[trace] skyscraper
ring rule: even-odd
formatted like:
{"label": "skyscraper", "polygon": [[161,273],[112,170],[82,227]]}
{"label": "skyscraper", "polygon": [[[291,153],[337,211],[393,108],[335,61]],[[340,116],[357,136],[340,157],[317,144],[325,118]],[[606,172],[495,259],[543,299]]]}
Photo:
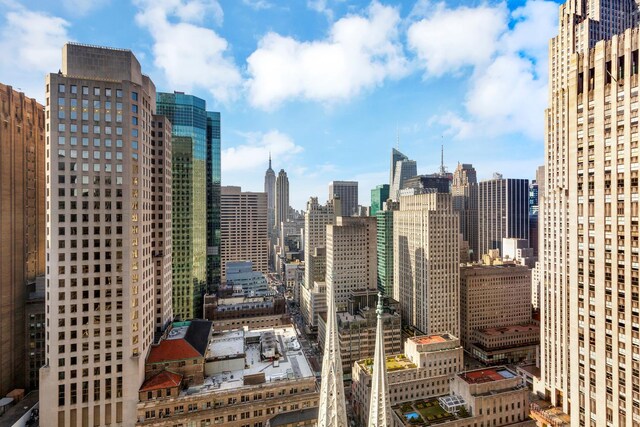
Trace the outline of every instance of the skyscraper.
{"label": "skyscraper", "polygon": [[639,57],[638,3],[630,0],[614,2],[570,0],[560,7],[559,34],[549,44],[549,105],[546,111],[544,192],[539,214],[542,219],[543,235],[541,254],[541,392],[571,415],[571,425],[633,425],[638,423],[639,408],[640,359],[638,341],[638,297],[639,293],[638,248],[638,71]]}
{"label": "skyscraper", "polygon": [[[154,230],[164,229],[165,218],[152,218],[155,201],[167,195],[164,185],[156,184],[170,180],[171,168],[153,166],[151,152],[156,149],[155,160],[159,156],[157,142],[151,135],[153,121],[163,122],[155,116],[156,96],[154,83],[141,72],[140,64],[131,51],[72,44],[65,44],[61,71],[46,76],[46,94],[51,110],[47,117],[46,169],[48,174],[47,195],[47,242],[46,308],[47,312],[46,365],[40,370],[40,419],[52,426],[111,425],[134,425],[138,390],[144,378],[144,361],[153,340],[157,313],[163,316],[171,313],[161,307],[168,302],[157,296],[156,257],[153,252]],[[171,164],[171,159],[164,158],[161,165]]]}
{"label": "skyscraper", "polygon": [[240,187],[232,186],[222,186],[221,191],[221,261],[222,281],[226,282],[226,263],[230,261],[252,261],[254,270],[264,273],[268,273],[267,197],[265,193],[259,192],[242,192]]}
{"label": "skyscraper", "polygon": [[405,180],[417,175],[417,163],[409,158],[398,150],[393,147],[391,155],[390,176],[390,197],[395,201],[397,201],[399,196],[399,192],[404,186]]}
{"label": "skyscraper", "polygon": [[221,120],[219,112],[209,112],[208,110],[207,115],[207,188],[207,292],[215,291],[218,287],[221,279],[220,250],[220,197],[221,175]]}
{"label": "skyscraper", "polygon": [[378,211],[382,210],[384,204],[389,198],[389,190],[390,188],[388,184],[382,184],[371,190],[371,202],[370,215],[375,216]]}
{"label": "skyscraper", "polygon": [[276,178],[274,170],[272,168],[271,154],[269,154],[269,159],[268,168],[265,173],[264,184],[264,191],[267,196],[267,207],[268,223],[267,223],[269,242],[269,262],[272,268],[274,267],[275,257],[273,250],[275,243],[278,229],[275,225],[275,192]]}
{"label": "skyscraper", "polygon": [[393,217],[394,211],[398,209],[398,202],[389,201],[384,204],[383,209],[376,213],[377,237],[377,284],[378,290],[386,296],[392,296],[393,294]]}
{"label": "skyscraper", "polygon": [[347,303],[351,292],[361,290],[373,290],[377,289],[376,270],[377,260],[376,249],[376,219],[372,217],[337,217],[335,224],[327,224],[326,247],[326,280],[327,298],[334,300],[336,309],[344,312],[347,308]]}
{"label": "skyscraper", "polygon": [[0,234],[2,238],[0,244],[0,396],[4,396],[13,389],[28,387],[26,374],[25,311],[29,284],[34,284],[37,276],[44,275],[45,269],[45,127],[44,108],[36,101],[15,90],[11,87],[0,84],[0,178]]}
{"label": "skyscraper", "polygon": [[527,179],[505,179],[499,174],[495,174],[493,179],[480,182],[478,192],[478,231],[479,239],[478,243],[479,249],[478,260],[491,249],[502,249],[502,238],[512,238],[529,239],[529,213],[528,202],[529,184]]}
{"label": "skyscraper", "polygon": [[329,195],[328,199],[331,200],[337,197],[341,200],[341,207],[340,216],[351,216],[356,215],[358,208],[358,181],[334,181],[329,184]]}
{"label": "skyscraper", "polygon": [[172,213],[173,279],[173,307],[174,315],[184,320],[202,317],[203,296],[206,291],[207,273],[207,198],[208,194],[207,171],[207,117],[205,101],[197,97],[179,92],[157,94],[157,112],[166,116],[172,124],[172,189],[173,209]]}
{"label": "skyscraper", "polygon": [[394,299],[399,301],[403,321],[426,334],[447,332],[459,336],[460,315],[459,310],[459,235],[458,216],[452,209],[451,195],[444,193],[427,193],[400,197],[400,209],[394,212],[393,238],[394,286]]}
{"label": "skyscraper", "polygon": [[286,172],[282,169],[281,169],[276,179],[275,198],[275,225],[278,231],[280,228],[280,224],[287,221],[289,217],[289,181]]}
{"label": "skyscraper", "polygon": [[458,212],[460,220],[460,232],[463,236],[463,239],[468,242],[471,253],[471,259],[476,261],[480,259],[478,243],[478,186],[477,182],[476,171],[471,164],[461,164],[459,163],[453,175],[451,190],[453,198],[453,208],[455,212]]}

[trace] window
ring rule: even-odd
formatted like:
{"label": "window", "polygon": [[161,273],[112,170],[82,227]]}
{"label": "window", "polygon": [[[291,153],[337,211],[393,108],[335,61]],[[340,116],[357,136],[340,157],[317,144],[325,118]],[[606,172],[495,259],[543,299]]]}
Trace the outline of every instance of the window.
{"label": "window", "polygon": [[94,87],[94,96],[100,96],[100,88],[98,87]]}
{"label": "window", "polygon": [[138,93],[136,92],[132,92],[132,100],[134,101],[138,101]]}
{"label": "window", "polygon": [[82,93],[83,95],[87,95],[89,94],[89,90],[88,86],[82,86]]}
{"label": "window", "polygon": [[58,84],[58,92],[61,93],[65,93],[65,85],[63,84]]}
{"label": "window", "polygon": [[122,98],[123,94],[121,89],[117,89],[116,92],[116,97],[118,98]]}
{"label": "window", "polygon": [[71,85],[70,88],[71,93],[73,94],[77,94],[77,86],[75,85]]}

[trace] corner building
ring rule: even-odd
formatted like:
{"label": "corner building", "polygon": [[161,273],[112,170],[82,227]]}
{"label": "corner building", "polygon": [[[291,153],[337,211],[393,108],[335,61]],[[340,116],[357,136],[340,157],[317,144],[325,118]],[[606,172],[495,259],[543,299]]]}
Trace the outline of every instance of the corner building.
{"label": "corner building", "polygon": [[543,226],[541,256],[541,381],[537,390],[570,415],[572,426],[628,426],[640,424],[640,330],[638,212],[638,112],[638,53],[640,49],[639,10],[635,1],[578,1],[572,0],[559,7],[559,33],[549,44],[549,103],[546,114],[544,198],[539,210]]}
{"label": "corner building", "polygon": [[[156,281],[167,277],[154,271],[154,232],[163,221],[153,220],[155,202],[161,195],[166,198],[166,189],[156,183],[169,180],[171,168],[164,163],[158,167],[158,152],[153,156],[152,125],[163,121],[154,116],[156,97],[154,83],[141,72],[140,64],[131,51],[67,43],[63,48],[62,71],[46,76],[46,156],[47,186],[46,309],[47,313],[46,364],[40,371],[40,418],[50,426],[131,426],[135,424],[138,390],[144,378],[144,361],[153,340],[158,314],[163,325],[168,323],[172,311],[164,306],[171,301],[158,294]],[[164,258],[164,268],[169,268],[170,258]]]}

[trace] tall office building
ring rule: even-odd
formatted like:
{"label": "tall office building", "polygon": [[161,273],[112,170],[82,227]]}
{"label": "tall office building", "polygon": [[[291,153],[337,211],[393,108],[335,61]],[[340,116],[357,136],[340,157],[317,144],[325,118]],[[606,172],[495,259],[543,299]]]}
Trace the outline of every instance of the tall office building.
{"label": "tall office building", "polygon": [[44,108],[36,101],[6,85],[0,84],[0,180],[0,264],[0,397],[15,389],[29,387],[25,378],[25,350],[25,305],[28,295],[28,284],[35,284],[36,277],[45,273],[45,129]]}
{"label": "tall office building", "polygon": [[417,175],[417,161],[411,160],[397,149],[393,148],[391,153],[390,176],[390,197],[395,201],[397,201],[399,197],[399,192],[404,186],[405,180]]}
{"label": "tall office building", "polygon": [[335,300],[335,306],[338,311],[345,311],[351,292],[361,290],[376,290],[377,286],[376,223],[376,218],[370,217],[337,217],[335,224],[327,224],[326,247],[326,284],[327,298]]}
{"label": "tall office building", "polygon": [[529,183],[527,179],[505,179],[499,174],[495,174],[492,180],[481,181],[478,187],[478,243],[479,249],[478,260],[491,249],[502,249],[502,238],[512,238],[529,239],[529,209],[528,205]]}
{"label": "tall office building", "polygon": [[382,184],[371,190],[371,196],[370,215],[375,217],[377,212],[383,209],[383,205],[389,198],[389,190],[390,188],[388,184]]}
{"label": "tall office building", "polygon": [[220,284],[221,279],[220,236],[220,198],[221,176],[221,120],[219,112],[211,112],[207,111],[207,161],[206,165],[207,179],[207,278],[207,292],[212,292],[216,290]]}
{"label": "tall office building", "polygon": [[269,159],[268,168],[265,173],[264,184],[264,191],[267,196],[267,212],[268,220],[267,224],[269,241],[269,263],[272,268],[274,268],[275,260],[275,254],[273,249],[276,242],[278,229],[275,225],[275,192],[276,178],[274,170],[272,168],[271,154],[269,154]]}
{"label": "tall office building", "polygon": [[268,242],[267,219],[267,194],[260,192],[242,192],[240,187],[232,186],[222,186],[221,191],[221,261],[222,281],[226,282],[226,263],[232,261],[253,261],[253,270],[268,274]]}
{"label": "tall office building", "polygon": [[638,24],[639,8],[632,0],[612,2],[570,0],[560,7],[559,35],[550,41],[549,105],[546,113],[544,194],[540,208],[544,238],[541,243],[541,390],[556,404],[571,414],[571,425],[637,425],[640,421],[639,401],[640,363],[638,297],[639,293],[638,248],[638,53],[640,49]]}
{"label": "tall office building", "polygon": [[394,211],[398,209],[398,202],[393,202],[389,200],[383,205],[383,209],[376,213],[377,235],[377,284],[378,290],[387,296],[393,296],[393,217]]}
{"label": "tall office building", "polygon": [[453,179],[451,189],[453,200],[453,207],[454,211],[458,212],[460,220],[460,231],[465,241],[469,243],[469,248],[471,252],[470,259],[476,261],[480,259],[478,244],[478,188],[476,172],[475,168],[470,164],[459,164],[453,174]]}
{"label": "tall office building", "polygon": [[207,117],[205,101],[197,97],[179,92],[157,94],[157,111],[168,118],[172,125],[172,175],[173,207],[172,242],[174,255],[173,260],[173,310],[175,315],[183,320],[202,317],[203,296],[206,291],[207,275],[207,248],[208,202],[207,163]]}
{"label": "tall office building", "polygon": [[341,202],[340,216],[353,216],[357,214],[358,210],[358,181],[334,181],[329,184],[329,195],[328,199],[331,200],[337,197]]}
{"label": "tall office building", "polygon": [[[171,169],[152,165],[159,153],[152,143],[152,123],[164,122],[155,116],[156,96],[154,83],[141,72],[140,64],[131,51],[72,44],[63,46],[62,71],[46,76],[47,120],[46,166],[47,174],[47,243],[46,308],[47,312],[46,365],[40,370],[40,419],[52,426],[117,425],[130,426],[135,423],[139,388],[144,378],[144,362],[154,336],[158,288],[153,247],[154,232],[165,227],[165,217],[153,219],[156,200],[167,195],[165,185],[154,185],[169,180]],[[171,312],[159,307],[161,316]]]}
{"label": "tall office building", "polygon": [[394,298],[400,302],[401,315],[404,322],[427,334],[447,332],[459,336],[460,315],[459,310],[459,236],[458,215],[453,211],[451,195],[443,193],[427,193],[400,197],[400,209],[394,212],[393,236],[394,288]]}
{"label": "tall office building", "polygon": [[[431,190],[442,193],[450,193],[451,180],[447,175],[435,174],[428,174],[424,175],[418,175],[405,179],[399,190],[407,189],[426,190]],[[402,190],[398,193],[402,196]]]}
{"label": "tall office building", "polygon": [[281,169],[276,179],[275,196],[275,226],[279,232],[281,223],[286,222],[289,218],[289,181],[286,172],[282,169]]}

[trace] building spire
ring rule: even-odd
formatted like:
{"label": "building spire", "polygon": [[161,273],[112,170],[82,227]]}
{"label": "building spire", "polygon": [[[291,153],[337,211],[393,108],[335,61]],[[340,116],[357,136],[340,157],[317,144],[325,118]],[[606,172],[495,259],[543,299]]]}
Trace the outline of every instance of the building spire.
{"label": "building spire", "polygon": [[444,146],[442,143],[441,148],[441,160],[440,171],[440,175],[445,175],[446,173],[445,167],[444,164]]}
{"label": "building spire", "polygon": [[342,361],[341,362],[339,339],[337,331],[337,320],[335,306],[335,302],[332,292],[328,302],[327,321],[324,348],[319,406],[317,423],[317,427],[348,427],[347,420],[343,378]]}
{"label": "building spire", "polygon": [[272,167],[271,153],[269,150],[269,169],[273,168]]}
{"label": "building spire", "polygon": [[368,427],[388,427],[392,426],[391,417],[391,413],[389,397],[387,393],[388,383],[387,379],[386,360],[384,344],[384,331],[382,318],[383,312],[383,298],[382,293],[378,293],[377,318],[377,326],[371,391],[368,422]]}

